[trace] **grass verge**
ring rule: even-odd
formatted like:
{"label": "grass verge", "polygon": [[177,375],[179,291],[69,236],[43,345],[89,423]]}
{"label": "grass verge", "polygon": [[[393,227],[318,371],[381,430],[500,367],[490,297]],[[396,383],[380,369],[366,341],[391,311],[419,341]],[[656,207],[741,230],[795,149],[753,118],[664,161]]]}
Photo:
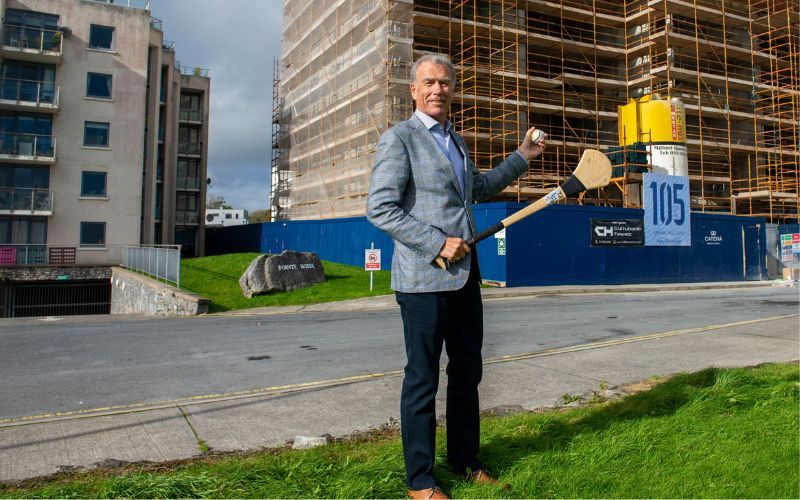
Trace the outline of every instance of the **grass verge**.
{"label": "grass verge", "polygon": [[238,253],[181,260],[181,287],[211,300],[210,312],[214,312],[268,306],[300,305],[390,294],[390,273],[386,271],[375,272],[373,292],[369,291],[369,273],[358,267],[323,261],[326,282],[307,288],[258,296],[249,299],[243,296],[238,281],[252,260],[260,254],[256,253]]}
{"label": "grass verge", "polygon": [[[798,364],[768,364],[751,369],[711,369],[675,376],[650,389],[614,401],[591,403],[579,408],[484,418],[481,433],[483,459],[498,478],[510,485],[508,490],[465,482],[444,466],[444,432],[439,433],[436,475],[444,491],[457,498],[610,497],[628,498],[663,497],[799,498],[800,466],[798,396],[800,389]],[[139,497],[172,498],[195,497],[348,497],[404,497],[402,450],[396,431],[364,439],[349,440],[306,451],[284,450],[205,458],[176,466],[130,467],[121,471],[93,471],[26,483],[24,487],[0,486],[0,497]]]}

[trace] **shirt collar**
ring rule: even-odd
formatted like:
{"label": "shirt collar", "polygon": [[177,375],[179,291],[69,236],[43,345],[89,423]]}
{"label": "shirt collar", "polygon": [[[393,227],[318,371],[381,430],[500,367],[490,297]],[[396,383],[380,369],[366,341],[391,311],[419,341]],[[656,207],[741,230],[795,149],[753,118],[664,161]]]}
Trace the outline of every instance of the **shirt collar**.
{"label": "shirt collar", "polygon": [[[416,109],[414,113],[421,120],[428,130],[431,130],[435,126],[440,124],[437,120],[418,109]],[[452,125],[450,121],[446,119],[445,126],[445,131],[449,131]]]}

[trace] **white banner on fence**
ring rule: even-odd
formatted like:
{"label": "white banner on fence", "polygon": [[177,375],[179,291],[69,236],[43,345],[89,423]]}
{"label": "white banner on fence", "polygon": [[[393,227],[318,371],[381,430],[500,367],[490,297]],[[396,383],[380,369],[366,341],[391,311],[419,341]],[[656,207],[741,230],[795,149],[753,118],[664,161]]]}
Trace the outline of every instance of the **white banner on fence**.
{"label": "white banner on fence", "polygon": [[689,190],[689,178],[685,176],[676,176],[645,173],[643,177],[643,183],[645,218],[645,246],[691,246],[691,220]]}

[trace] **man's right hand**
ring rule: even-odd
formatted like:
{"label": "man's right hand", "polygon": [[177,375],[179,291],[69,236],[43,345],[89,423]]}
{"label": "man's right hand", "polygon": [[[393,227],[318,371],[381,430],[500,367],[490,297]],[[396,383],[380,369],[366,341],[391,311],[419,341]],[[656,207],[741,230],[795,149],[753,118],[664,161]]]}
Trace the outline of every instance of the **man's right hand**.
{"label": "man's right hand", "polygon": [[471,249],[469,245],[467,245],[466,241],[457,237],[447,237],[445,242],[440,251],[439,255],[442,257],[451,261],[457,261],[463,258],[466,254],[470,253]]}

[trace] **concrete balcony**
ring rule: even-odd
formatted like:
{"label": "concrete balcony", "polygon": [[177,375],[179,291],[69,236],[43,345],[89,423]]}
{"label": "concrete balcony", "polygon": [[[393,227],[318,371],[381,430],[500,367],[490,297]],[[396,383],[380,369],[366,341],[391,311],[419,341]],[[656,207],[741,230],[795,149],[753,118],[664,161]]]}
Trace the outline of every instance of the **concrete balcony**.
{"label": "concrete balcony", "polygon": [[53,216],[53,203],[54,195],[53,191],[46,189],[20,188],[0,188],[0,214],[5,215]]}
{"label": "concrete balcony", "polygon": [[55,31],[28,27],[4,23],[2,46],[0,46],[0,55],[5,58],[10,58],[35,62],[55,64],[59,64],[62,59],[63,34],[59,31]]}
{"label": "concrete balcony", "polygon": [[54,163],[56,158],[56,136],[46,135],[11,133],[2,133],[0,136],[0,162],[10,162],[24,164],[40,164],[44,165]]}
{"label": "concrete balcony", "polygon": [[51,82],[46,82],[0,78],[0,109],[26,112],[57,113],[59,109],[60,86]]}

